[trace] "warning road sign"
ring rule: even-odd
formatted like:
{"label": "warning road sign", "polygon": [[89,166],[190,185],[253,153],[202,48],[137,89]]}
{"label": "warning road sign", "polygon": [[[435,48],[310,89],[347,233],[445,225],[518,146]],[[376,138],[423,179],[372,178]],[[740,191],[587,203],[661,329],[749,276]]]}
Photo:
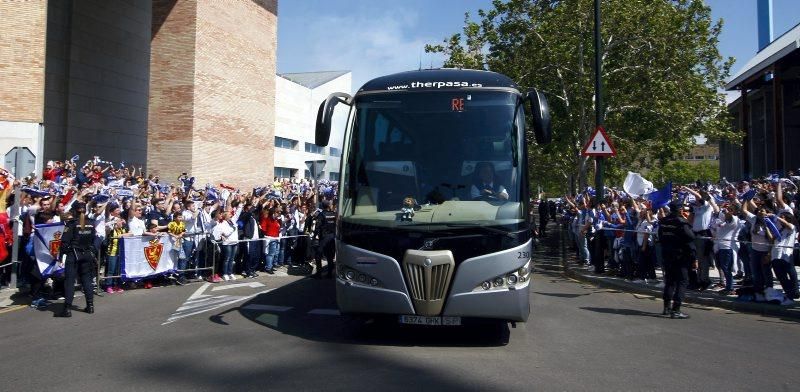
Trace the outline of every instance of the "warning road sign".
{"label": "warning road sign", "polygon": [[610,139],[606,133],[603,127],[599,126],[595,131],[592,136],[582,150],[582,155],[587,156],[616,156],[616,151]]}

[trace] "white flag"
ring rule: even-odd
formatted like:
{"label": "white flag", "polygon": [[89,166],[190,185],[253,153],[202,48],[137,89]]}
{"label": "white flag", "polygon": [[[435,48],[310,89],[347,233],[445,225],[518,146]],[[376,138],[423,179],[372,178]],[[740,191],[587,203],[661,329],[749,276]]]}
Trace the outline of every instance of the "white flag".
{"label": "white flag", "polygon": [[163,274],[173,272],[175,268],[177,255],[173,250],[173,246],[168,236],[141,236],[139,237],[123,237],[120,242],[122,246],[121,253],[122,257],[121,268],[121,274],[124,279],[134,280]]}
{"label": "white flag", "polygon": [[34,253],[39,270],[43,278],[62,273],[63,268],[59,268],[57,263],[64,227],[64,223],[45,224],[35,225],[34,235],[31,239],[34,243]]}
{"label": "white flag", "polygon": [[649,193],[655,190],[653,183],[643,178],[639,173],[629,172],[624,182],[623,189],[628,193],[634,196],[638,196]]}

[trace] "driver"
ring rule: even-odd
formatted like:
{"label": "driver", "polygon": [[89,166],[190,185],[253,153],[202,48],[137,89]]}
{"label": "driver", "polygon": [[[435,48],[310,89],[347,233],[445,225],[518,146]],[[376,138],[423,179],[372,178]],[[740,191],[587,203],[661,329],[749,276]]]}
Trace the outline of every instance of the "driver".
{"label": "driver", "polygon": [[480,162],[476,164],[474,174],[475,172],[475,179],[470,189],[470,195],[472,199],[478,199],[487,197],[506,200],[510,197],[504,186],[495,182],[495,172],[494,165],[490,162]]}

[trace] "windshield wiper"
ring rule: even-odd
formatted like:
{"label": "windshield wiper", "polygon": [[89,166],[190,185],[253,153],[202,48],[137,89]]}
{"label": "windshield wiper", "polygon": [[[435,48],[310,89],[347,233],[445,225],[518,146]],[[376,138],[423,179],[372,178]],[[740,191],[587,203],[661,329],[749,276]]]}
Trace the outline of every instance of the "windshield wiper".
{"label": "windshield wiper", "polygon": [[500,234],[509,238],[515,238],[517,237],[508,230],[499,229],[495,227],[485,226],[473,223],[463,223],[441,222],[433,222],[429,223],[419,223],[407,225],[399,226],[400,227],[432,226],[441,226],[453,228],[475,228],[479,229],[496,234]]}

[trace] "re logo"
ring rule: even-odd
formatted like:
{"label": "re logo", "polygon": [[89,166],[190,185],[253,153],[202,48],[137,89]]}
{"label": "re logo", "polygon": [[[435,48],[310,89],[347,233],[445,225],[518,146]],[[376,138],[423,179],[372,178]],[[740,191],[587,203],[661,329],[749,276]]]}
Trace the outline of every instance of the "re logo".
{"label": "re logo", "polygon": [[452,111],[456,111],[460,112],[464,111],[464,98],[453,98],[451,104]]}
{"label": "re logo", "polygon": [[154,271],[157,269],[163,250],[163,244],[156,238],[149,242],[150,246],[144,247],[143,251],[144,251],[145,258],[150,266]]}

